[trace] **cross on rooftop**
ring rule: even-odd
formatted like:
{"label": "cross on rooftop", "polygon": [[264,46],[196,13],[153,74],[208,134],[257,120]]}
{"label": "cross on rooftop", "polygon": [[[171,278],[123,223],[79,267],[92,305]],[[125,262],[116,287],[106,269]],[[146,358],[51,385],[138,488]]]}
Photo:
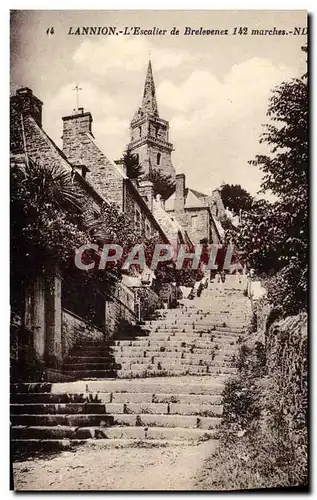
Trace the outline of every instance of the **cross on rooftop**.
{"label": "cross on rooftop", "polygon": [[76,98],[77,110],[79,110],[79,91],[80,91],[83,89],[77,85],[79,84],[76,84],[75,89],[74,87],[73,91],[76,91]]}

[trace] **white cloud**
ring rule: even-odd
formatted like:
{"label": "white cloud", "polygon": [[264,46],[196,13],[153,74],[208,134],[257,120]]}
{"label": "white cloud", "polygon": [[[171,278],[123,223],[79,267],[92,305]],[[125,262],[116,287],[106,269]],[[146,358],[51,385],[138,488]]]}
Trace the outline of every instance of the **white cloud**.
{"label": "white cloud", "polygon": [[146,38],[140,38],[124,36],[111,36],[98,40],[85,40],[74,53],[73,60],[93,73],[102,75],[107,73],[111,69],[130,71],[139,71],[143,69],[147,63],[151,51],[151,59],[156,70],[176,67],[191,58],[190,55],[184,51],[176,51],[152,47]]}
{"label": "white cloud", "polygon": [[260,114],[259,118],[263,121],[263,111],[266,110],[271,89],[284,79],[293,76],[294,72],[292,68],[281,66],[276,66],[266,59],[254,58],[234,66],[222,82],[208,71],[195,71],[191,73],[187,80],[177,87],[169,80],[164,80],[158,88],[158,102],[178,112],[172,120],[174,131],[181,131],[185,134],[191,134],[198,125],[201,130],[206,121],[212,128],[221,126],[221,122],[238,122],[245,119],[251,115]]}
{"label": "white cloud", "polygon": [[[266,113],[270,94],[273,87],[291,76],[297,76],[291,67],[274,65],[270,60],[256,57],[235,65],[222,79],[207,71],[195,70],[179,84],[175,84],[180,75],[177,70],[171,73],[176,79],[162,80],[157,90],[160,116],[170,121],[170,136],[175,148],[173,159],[176,170],[185,172],[188,184],[201,191],[221,185],[221,181],[240,184],[254,194],[260,188],[261,172],[247,163],[260,151],[259,138],[262,123],[267,122]],[[126,78],[126,69],[144,71],[148,55],[148,42],[144,39],[126,42],[121,36],[101,42],[85,41],[76,54],[77,61],[102,74],[111,67],[117,67],[116,78],[118,84],[108,84],[106,79],[81,81],[80,103],[93,114],[93,133],[99,145],[110,159],[118,159],[129,141],[129,124],[138,105],[142,92],[142,84]],[[60,87],[56,93],[45,100],[44,113],[44,126],[52,137],[58,142],[61,135],[62,125],[61,117],[72,113],[76,105],[75,82]],[[161,65],[154,61],[158,51],[152,54],[154,72],[168,61],[179,65],[183,59],[178,55],[168,51],[169,56],[160,60]]]}
{"label": "white cloud", "polygon": [[224,182],[241,184],[253,194],[260,188],[261,172],[247,163],[265,148],[259,144],[259,136],[262,130],[262,124],[267,122],[266,112],[272,88],[291,77],[297,76],[293,67],[277,66],[268,60],[255,57],[232,67],[225,77],[221,80],[208,71],[193,71],[187,79],[177,86],[170,80],[164,80],[158,88],[158,100],[161,107],[165,106],[164,113],[172,114],[170,121],[171,138],[175,146],[174,158],[176,166],[181,163],[181,168],[186,174],[189,182],[192,186],[203,190],[205,185],[212,184],[214,188]]}
{"label": "white cloud", "polygon": [[[79,85],[83,89],[79,93],[79,105],[84,107],[85,111],[91,111],[93,118],[93,132],[97,139],[98,143],[102,146],[105,153],[110,158],[116,158],[120,156],[125,145],[128,141],[129,135],[129,121],[127,117],[127,112],[126,101],[115,96],[111,96],[108,92],[89,82],[86,81]],[[45,128],[59,146],[61,146],[62,124],[62,117],[72,114],[76,104],[75,83],[70,83],[61,87],[55,95],[50,95],[43,110],[44,114],[43,119]]]}

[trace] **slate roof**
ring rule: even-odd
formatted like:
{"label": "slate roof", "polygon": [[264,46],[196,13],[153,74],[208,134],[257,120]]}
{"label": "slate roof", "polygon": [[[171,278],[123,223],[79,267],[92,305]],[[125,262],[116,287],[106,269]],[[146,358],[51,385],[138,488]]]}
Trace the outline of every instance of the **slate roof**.
{"label": "slate roof", "polygon": [[160,202],[154,199],[153,202],[153,214],[171,243],[176,245],[178,242],[182,243],[186,243],[192,246],[192,243],[187,233],[178,222],[169,215],[162,207]]}
{"label": "slate roof", "polygon": [[[199,192],[190,188],[185,188],[185,208],[199,208],[208,206],[206,200],[211,196]],[[175,192],[165,201],[165,209],[168,211],[173,211],[174,209],[175,196]]]}

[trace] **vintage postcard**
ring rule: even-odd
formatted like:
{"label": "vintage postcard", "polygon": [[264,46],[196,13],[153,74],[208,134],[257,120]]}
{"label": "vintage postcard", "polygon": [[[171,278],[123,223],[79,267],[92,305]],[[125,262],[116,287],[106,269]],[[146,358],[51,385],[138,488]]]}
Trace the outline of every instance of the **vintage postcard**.
{"label": "vintage postcard", "polygon": [[10,415],[12,488],[18,491],[223,491],[277,488],[308,489],[307,326],[308,238],[308,18],[306,10],[216,11],[16,10],[11,12],[10,166],[11,256],[10,277]]}

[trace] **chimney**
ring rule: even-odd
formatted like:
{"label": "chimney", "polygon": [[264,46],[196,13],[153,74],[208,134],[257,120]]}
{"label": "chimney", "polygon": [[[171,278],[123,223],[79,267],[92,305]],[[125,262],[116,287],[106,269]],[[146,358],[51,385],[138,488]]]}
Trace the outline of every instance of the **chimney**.
{"label": "chimney", "polygon": [[138,190],[141,195],[152,213],[153,209],[153,199],[154,195],[153,184],[150,180],[145,180],[141,181],[141,179],[138,184]]}
{"label": "chimney", "polygon": [[161,194],[158,193],[156,196],[156,201],[160,204],[161,208],[165,210],[165,201],[166,200],[162,199]]}
{"label": "chimney", "polygon": [[40,127],[42,127],[42,108],[43,104],[37,97],[33,95],[33,91],[27,87],[23,87],[25,88],[18,89],[15,94],[11,97],[10,101],[11,115],[11,121],[17,121],[20,115],[27,116],[32,116],[33,118]]}
{"label": "chimney", "polygon": [[80,149],[82,149],[78,147],[78,141],[82,142],[81,141],[83,134],[90,133],[92,136],[92,124],[93,120],[90,112],[84,112],[84,108],[80,108],[72,115],[66,116],[62,118],[63,122],[63,151],[71,163],[72,162],[80,162],[79,153]]}
{"label": "chimney", "polygon": [[185,174],[177,174],[176,177],[176,186],[175,193],[174,210],[177,211],[184,211],[185,199]]}
{"label": "chimney", "polygon": [[118,167],[122,169],[124,175],[127,176],[127,169],[125,164],[123,160],[124,159],[117,159],[119,160],[114,160],[114,162]]}

